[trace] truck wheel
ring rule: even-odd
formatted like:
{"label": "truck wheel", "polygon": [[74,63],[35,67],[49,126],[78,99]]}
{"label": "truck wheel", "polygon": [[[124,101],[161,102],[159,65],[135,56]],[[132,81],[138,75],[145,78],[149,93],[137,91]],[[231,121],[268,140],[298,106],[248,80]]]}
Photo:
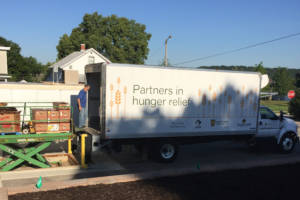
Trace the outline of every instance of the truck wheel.
{"label": "truck wheel", "polygon": [[295,146],[296,142],[295,136],[296,137],[294,133],[287,133],[283,135],[279,144],[280,152],[283,153],[288,153],[292,152]]}
{"label": "truck wheel", "polygon": [[178,152],[178,145],[174,143],[169,143],[169,142],[167,143],[161,143],[154,145],[154,148],[152,152],[151,153],[155,159],[159,162],[168,163],[172,162],[176,159]]}

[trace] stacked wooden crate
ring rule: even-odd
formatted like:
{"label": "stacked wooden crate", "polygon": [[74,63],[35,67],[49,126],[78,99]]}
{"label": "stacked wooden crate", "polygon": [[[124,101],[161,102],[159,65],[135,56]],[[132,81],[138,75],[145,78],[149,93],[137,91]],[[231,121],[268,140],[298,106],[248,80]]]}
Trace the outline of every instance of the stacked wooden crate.
{"label": "stacked wooden crate", "polygon": [[69,105],[65,103],[58,102],[54,102],[53,104],[53,108],[47,109],[32,109],[32,114],[33,126],[35,130],[36,133],[51,132],[68,132],[70,131],[71,115],[71,111]]}
{"label": "stacked wooden crate", "polygon": [[71,128],[71,110],[69,104],[64,102],[54,102],[53,105],[54,109],[56,109],[58,111],[59,115],[59,128],[60,130],[65,132],[69,132]]}
{"label": "stacked wooden crate", "polygon": [[18,110],[14,107],[0,107],[0,133],[7,133],[16,132],[20,132],[20,111],[16,111]]}

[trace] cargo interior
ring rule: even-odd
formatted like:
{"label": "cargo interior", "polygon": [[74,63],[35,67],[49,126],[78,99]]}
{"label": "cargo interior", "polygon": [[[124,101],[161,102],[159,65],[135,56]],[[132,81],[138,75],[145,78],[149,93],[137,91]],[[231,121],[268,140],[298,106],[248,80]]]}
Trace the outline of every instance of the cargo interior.
{"label": "cargo interior", "polygon": [[88,93],[88,127],[96,130],[99,131],[101,130],[100,123],[100,102],[102,102],[101,95],[100,96],[101,86],[101,72],[94,72],[92,73],[87,73],[86,76],[87,82],[91,87]]}

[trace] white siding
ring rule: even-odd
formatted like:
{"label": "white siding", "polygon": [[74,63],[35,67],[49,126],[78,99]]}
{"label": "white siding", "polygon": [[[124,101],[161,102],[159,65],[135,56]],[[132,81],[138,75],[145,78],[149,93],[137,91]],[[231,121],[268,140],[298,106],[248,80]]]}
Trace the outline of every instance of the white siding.
{"label": "white siding", "polygon": [[[18,110],[20,110],[23,115],[23,110],[24,102],[28,102],[27,106],[52,106],[52,102],[66,102],[70,104],[73,108],[74,114],[74,123],[77,124],[78,122],[78,112],[76,99],[79,92],[83,87],[83,85],[56,85],[34,84],[0,84],[0,94],[1,98],[0,102],[9,102],[8,106],[16,106]],[[28,115],[24,120],[29,120]],[[26,113],[30,112],[26,109]],[[29,103],[31,102],[38,102],[36,103]]]}
{"label": "white siding", "polygon": [[0,50],[0,74],[7,74],[7,52],[5,51]]}
{"label": "white siding", "polygon": [[74,86],[70,85],[54,85],[34,84],[0,84],[0,90],[1,102],[50,102],[61,101],[71,103],[71,95],[77,95],[78,93],[83,87],[82,85],[78,85]]}

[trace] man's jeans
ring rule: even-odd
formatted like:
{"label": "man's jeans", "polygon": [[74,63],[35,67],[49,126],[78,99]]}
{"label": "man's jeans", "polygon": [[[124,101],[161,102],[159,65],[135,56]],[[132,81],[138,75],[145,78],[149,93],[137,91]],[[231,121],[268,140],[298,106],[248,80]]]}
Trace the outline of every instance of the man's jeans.
{"label": "man's jeans", "polygon": [[87,112],[87,108],[82,107],[82,108],[79,114],[79,128],[81,128],[85,126],[86,124]]}

